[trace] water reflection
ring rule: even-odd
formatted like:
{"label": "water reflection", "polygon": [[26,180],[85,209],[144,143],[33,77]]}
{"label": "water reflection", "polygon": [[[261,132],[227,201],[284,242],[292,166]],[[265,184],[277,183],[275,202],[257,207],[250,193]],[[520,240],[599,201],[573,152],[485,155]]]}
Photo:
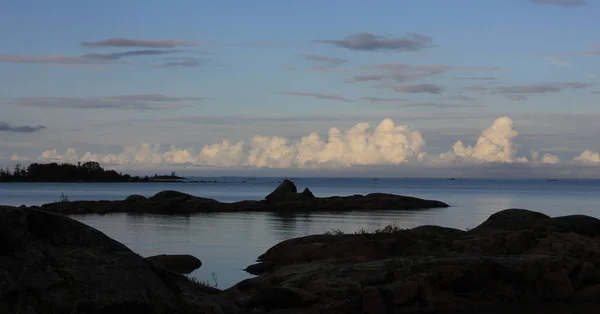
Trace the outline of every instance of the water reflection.
{"label": "water reflection", "polygon": [[[482,222],[495,212],[510,207],[526,208],[540,211],[552,216],[580,213],[598,217],[597,205],[600,198],[600,184],[596,181],[569,181],[547,182],[543,180],[494,180],[460,179],[453,181],[442,179],[381,179],[374,181],[369,179],[331,178],[303,178],[297,182],[299,190],[308,187],[318,196],[364,194],[372,192],[385,192],[441,200],[448,203],[453,207],[418,211],[397,211],[389,210],[341,213],[337,212],[312,214],[300,213],[292,216],[272,213],[218,213],[183,216],[129,215],[122,214],[80,216],[75,218],[100,230],[143,256],[173,253],[191,254],[203,260],[203,266],[191,275],[210,281],[212,272],[218,275],[220,288],[226,288],[249,276],[241,270],[255,261],[256,257],[280,241],[295,237],[321,233],[333,229],[351,232],[361,229],[372,230],[392,224],[402,228],[410,228],[426,224],[431,224],[462,229],[472,228]],[[66,192],[73,199],[122,199],[131,194],[150,196],[159,191],[168,189],[224,201],[232,201],[246,199],[261,199],[273,190],[279,179],[267,178],[232,178],[225,184],[106,184],[102,183],[94,184],[0,184],[0,204],[32,204],[37,205],[56,200],[61,192]],[[224,181],[223,177],[209,180]]]}

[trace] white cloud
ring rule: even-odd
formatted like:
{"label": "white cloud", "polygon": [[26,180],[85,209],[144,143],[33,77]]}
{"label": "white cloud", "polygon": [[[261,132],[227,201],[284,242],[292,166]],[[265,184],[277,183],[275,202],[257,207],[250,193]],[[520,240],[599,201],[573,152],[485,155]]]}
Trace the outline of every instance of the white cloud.
{"label": "white cloud", "polygon": [[600,164],[600,153],[591,151],[590,150],[586,150],[583,152],[578,156],[573,159],[574,164],[575,163],[590,164]]}
{"label": "white cloud", "polygon": [[48,162],[67,162],[69,163],[78,161],[78,156],[75,148],[68,148],[63,155],[57,153],[56,149],[44,151],[38,158],[38,160]]}
{"label": "white cloud", "polygon": [[[247,143],[243,141],[232,143],[226,140],[220,143],[204,146],[196,156],[192,149],[179,149],[173,146],[166,152],[160,152],[160,146],[145,143],[137,147],[128,147],[120,154],[98,154],[87,152],[81,157],[82,161],[96,161],[109,164],[139,164],[150,165],[173,164],[177,165],[186,164],[214,166],[238,166],[268,168],[346,167],[356,165],[398,164],[414,159],[423,159],[424,140],[420,132],[411,130],[408,126],[395,125],[391,119],[385,119],[372,131],[368,123],[359,123],[344,132],[336,128],[331,128],[326,139],[322,139],[318,134],[313,132],[297,141],[278,136],[254,136]],[[75,149],[70,149],[64,154],[59,154],[55,149],[43,152],[37,159],[47,161],[65,161],[72,162],[78,159]]]}
{"label": "white cloud", "polygon": [[504,163],[527,162],[526,157],[516,157],[516,146],[513,141],[519,133],[514,128],[513,121],[507,117],[500,117],[494,121],[490,127],[482,131],[475,145],[476,146],[467,146],[460,140],[453,145],[452,151],[442,154],[434,161],[442,164],[459,161],[465,162],[484,163]]}
{"label": "white cloud", "polygon": [[541,162],[547,164],[556,164],[560,163],[560,159],[557,156],[547,153],[542,156]]}
{"label": "white cloud", "polygon": [[[325,137],[313,132],[297,140],[285,137],[256,135],[245,141],[232,142],[228,140],[205,146],[200,149],[171,147],[165,151],[157,144],[144,143],[137,146],[129,146],[119,153],[97,153],[87,152],[79,155],[74,148],[67,149],[63,154],[54,149],[45,151],[35,160],[60,162],[97,161],[108,167],[119,165],[140,168],[162,168],[176,166],[212,167],[237,169],[242,168],[306,169],[313,168],[345,168],[358,166],[391,165],[407,164],[431,167],[456,165],[519,164],[535,166],[560,164],[561,160],[555,155],[548,153],[542,155],[536,152],[532,153],[530,159],[517,155],[517,146],[515,142],[518,134],[510,117],[499,117],[489,127],[483,130],[474,145],[468,145],[459,140],[452,147],[450,151],[438,155],[428,154],[425,148],[425,140],[420,132],[403,125],[397,125],[390,119],[385,119],[374,128],[366,123],[358,123],[349,129],[343,130],[333,127]],[[573,159],[573,164],[600,164],[600,154],[587,150]],[[16,161],[26,158],[15,154],[12,159]]]}
{"label": "white cloud", "polygon": [[545,164],[558,164],[561,162],[559,158],[555,155],[549,153],[543,154],[540,159],[540,156],[538,152],[533,152],[531,155],[531,162],[536,164],[540,163]]}
{"label": "white cloud", "polygon": [[29,158],[25,156],[21,156],[17,154],[13,154],[10,159],[12,161],[28,161],[29,159]]}

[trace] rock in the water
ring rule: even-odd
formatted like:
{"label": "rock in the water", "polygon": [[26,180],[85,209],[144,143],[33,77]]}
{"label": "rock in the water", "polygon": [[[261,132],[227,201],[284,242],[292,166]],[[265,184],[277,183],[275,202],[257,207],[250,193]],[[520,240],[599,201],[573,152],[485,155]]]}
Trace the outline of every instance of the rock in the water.
{"label": "rock in the water", "polygon": [[197,258],[193,256],[189,255],[169,255],[163,254],[154,256],[146,257],[146,260],[150,262],[159,267],[175,272],[183,274],[188,274],[202,266],[202,262]]}
{"label": "rock in the water", "polygon": [[160,192],[151,197],[152,199],[157,200],[166,199],[187,198],[191,197],[191,195],[182,192],[170,190],[166,190],[161,192]]}
{"label": "rock in the water", "polygon": [[99,231],[67,217],[40,210],[22,209],[3,207],[0,211],[0,313],[62,314],[73,313],[145,313],[158,314],[177,313],[238,313],[237,307],[178,274],[155,267],[120,243],[111,239]]}
{"label": "rock in the water", "polygon": [[83,214],[96,213],[100,214],[115,213],[130,213],[139,214],[143,213],[158,214],[183,215],[205,212],[228,212],[251,211],[282,212],[288,213],[299,212],[368,210],[412,210],[449,207],[448,204],[438,201],[405,196],[381,193],[373,193],[365,196],[359,195],[317,198],[307,187],[302,193],[297,193],[297,188],[293,182],[286,179],[264,200],[247,200],[230,203],[225,203],[212,199],[200,197],[176,191],[169,190],[160,192],[148,198],[141,196],[133,195],[122,201],[83,201],[59,202],[42,205],[42,209],[52,212],[64,214]]}
{"label": "rock in the water", "polygon": [[274,191],[265,197],[266,201],[274,202],[284,200],[289,197],[292,196],[296,196],[297,192],[297,188],[295,184],[291,181],[287,179],[285,179]]}

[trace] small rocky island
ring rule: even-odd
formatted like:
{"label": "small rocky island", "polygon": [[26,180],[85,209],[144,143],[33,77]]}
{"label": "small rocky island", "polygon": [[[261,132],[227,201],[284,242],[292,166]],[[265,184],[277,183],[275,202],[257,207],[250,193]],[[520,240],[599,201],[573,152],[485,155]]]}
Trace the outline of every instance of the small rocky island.
{"label": "small rocky island", "polygon": [[[191,280],[170,270],[164,256],[145,259],[99,231],[66,216],[35,209],[0,206],[0,313],[62,314],[79,313],[115,314],[126,313],[177,314],[207,313],[212,314],[259,313],[283,314],[316,313],[382,314],[393,313],[483,313],[511,314],[540,313],[553,314],[596,313],[600,307],[600,220],[588,216],[576,215],[551,218],[541,213],[520,209],[508,209],[494,214],[477,228],[467,231],[435,226],[423,226],[407,230],[388,228],[372,233],[314,235],[280,242],[259,257],[259,264],[249,267],[259,276],[245,280],[224,291]],[[184,258],[180,263],[199,264],[195,259]]]}
{"label": "small rocky island", "polygon": [[414,210],[449,207],[448,204],[438,201],[398,195],[378,193],[340,197],[315,197],[311,191],[307,188],[299,194],[296,186],[292,181],[285,179],[273,192],[266,196],[264,200],[249,200],[231,203],[225,203],[212,199],[199,197],[175,191],[164,191],[148,198],[138,195],[133,195],[121,201],[78,201],[58,202],[42,205],[41,208],[48,211],[64,214],[87,214],[96,213],[100,214],[115,213],[140,213],[176,215],[212,212],[264,211],[285,213],[302,212],[311,212],[390,209],[405,210]]}
{"label": "small rocky island", "polygon": [[18,163],[13,170],[8,169],[0,169],[0,182],[184,182],[185,178],[177,176],[174,172],[168,175],[162,175],[146,176],[142,177],[119,173],[114,170],[106,170],[100,166],[97,162],[90,161],[83,163],[79,162],[77,165],[68,163],[49,163],[45,164],[33,163],[25,168]]}

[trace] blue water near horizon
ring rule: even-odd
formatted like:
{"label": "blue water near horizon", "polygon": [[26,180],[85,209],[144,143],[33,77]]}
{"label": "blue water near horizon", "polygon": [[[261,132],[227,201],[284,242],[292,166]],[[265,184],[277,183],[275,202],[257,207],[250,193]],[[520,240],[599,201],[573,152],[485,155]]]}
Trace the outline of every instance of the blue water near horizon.
{"label": "blue water near horizon", "polygon": [[[202,280],[212,280],[210,274],[216,273],[220,288],[226,288],[250,276],[240,270],[254,262],[259,255],[278,242],[295,237],[321,233],[333,229],[351,232],[361,229],[371,230],[391,224],[406,228],[427,224],[431,224],[462,229],[473,228],[498,211],[509,208],[524,208],[542,212],[550,216],[582,214],[600,218],[600,180],[584,179],[561,179],[557,180],[537,179],[449,179],[381,178],[292,178],[300,191],[307,187],[317,196],[365,194],[375,192],[393,193],[443,201],[452,206],[447,208],[412,211],[379,210],[375,211],[356,211],[340,213],[308,213],[291,216],[272,213],[216,213],[185,216],[165,216],[120,214],[75,216],[74,218],[102,231],[109,236],[123,243],[142,256],[161,254],[191,254],[203,260],[203,266],[191,275]],[[62,192],[71,200],[120,200],[132,194],[150,196],[164,190],[174,190],[227,202],[249,199],[264,199],[284,178],[246,177],[193,177],[194,180],[218,181],[214,183],[0,183],[0,205],[38,205],[59,200]]]}

